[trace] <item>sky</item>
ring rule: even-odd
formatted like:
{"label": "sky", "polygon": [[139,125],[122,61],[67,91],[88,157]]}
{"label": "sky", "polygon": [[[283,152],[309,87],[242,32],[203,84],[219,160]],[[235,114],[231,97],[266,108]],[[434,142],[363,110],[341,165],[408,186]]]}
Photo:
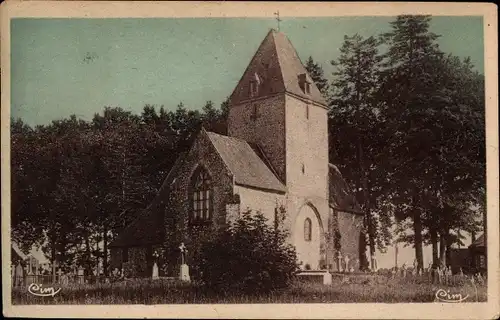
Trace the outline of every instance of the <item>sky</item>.
{"label": "sky", "polygon": [[[278,26],[274,19],[243,18],[201,18],[57,19],[23,19],[11,20],[11,117],[22,119],[30,125],[43,124],[72,115],[89,120],[95,113],[102,112],[104,106],[119,107],[140,114],[145,104],[162,105],[168,110],[173,110],[181,101],[188,109],[199,109],[210,99],[217,106],[231,94],[253,55],[269,30]],[[391,29],[389,23],[395,17],[330,17],[326,18],[283,18],[279,29],[289,37],[303,62],[310,56],[324,67],[326,78],[331,79],[332,68],[329,62],[338,58],[344,35],[376,36]],[[483,17],[433,17],[429,30],[442,36],[437,40],[442,50],[464,58],[469,56],[479,72],[484,73]],[[394,248],[389,248],[388,252],[378,256],[378,267],[391,267],[394,263]],[[414,255],[412,247],[399,249],[399,262],[412,265]],[[430,248],[424,248],[425,260],[429,262]]]}
{"label": "sky", "polygon": [[[104,106],[121,107],[139,114],[145,104],[162,105],[167,109],[174,109],[182,101],[187,108],[200,109],[208,99],[218,105],[230,95],[260,43],[270,29],[277,27],[275,19],[239,18],[192,18],[68,19],[12,19],[11,30],[11,116],[21,118],[29,124],[42,124],[74,114],[85,119],[90,119],[94,113],[102,111]],[[344,35],[360,34],[364,36],[377,35],[390,29],[389,23],[394,17],[330,17],[326,18],[284,18],[279,29],[288,36],[304,62],[310,55],[324,67],[327,78],[331,79],[332,68],[329,61],[338,58]],[[439,43],[442,50],[463,57],[470,56],[479,71],[484,72],[483,25],[482,17],[433,17],[430,30],[441,35]]]}

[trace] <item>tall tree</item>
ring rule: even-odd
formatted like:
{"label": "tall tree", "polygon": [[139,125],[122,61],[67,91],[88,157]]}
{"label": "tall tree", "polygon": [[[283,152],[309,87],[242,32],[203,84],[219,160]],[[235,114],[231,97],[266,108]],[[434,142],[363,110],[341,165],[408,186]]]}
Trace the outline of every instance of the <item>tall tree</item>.
{"label": "tall tree", "polygon": [[437,35],[429,31],[430,16],[421,16],[401,15],[391,23],[391,31],[382,35],[383,43],[389,48],[384,57],[384,69],[382,75],[383,83],[381,94],[386,102],[383,111],[388,119],[387,128],[392,134],[391,142],[387,144],[387,153],[392,155],[392,174],[393,182],[399,186],[398,196],[409,205],[403,213],[403,217],[410,216],[413,221],[414,243],[418,268],[423,268],[422,229],[423,231],[421,203],[425,201],[419,191],[426,189],[428,180],[425,174],[428,170],[427,153],[430,136],[426,125],[429,118],[425,116],[435,92],[434,82],[436,73],[436,62],[443,56],[436,43]]}
{"label": "tall tree", "polygon": [[426,239],[426,230],[433,247],[433,260],[436,264],[438,238],[440,242],[442,260],[453,239],[457,241],[451,231],[457,228],[471,229],[473,225],[468,207],[476,202],[478,191],[483,186],[484,156],[484,105],[482,98],[480,77],[472,72],[470,64],[450,56],[446,57],[437,44],[438,35],[429,31],[430,16],[400,16],[391,23],[392,30],[381,37],[389,49],[384,56],[383,85],[380,92],[385,102],[382,112],[387,120],[386,126],[391,137],[384,151],[390,156],[388,160],[390,181],[398,188],[392,190],[401,206],[398,212],[400,219],[410,219],[413,223],[412,239],[419,268],[423,266],[422,244]]}
{"label": "tall tree", "polygon": [[315,62],[311,56],[310,55],[306,63],[305,67],[311,78],[312,79],[319,90],[325,97],[325,98],[328,96],[329,92],[329,87],[328,80],[325,78],[323,69],[321,65]]}
{"label": "tall tree", "polygon": [[[353,184],[365,215],[365,229],[368,234],[368,242],[373,267],[375,258],[378,235],[387,234],[377,232],[377,223],[374,213],[378,209],[376,199],[380,196],[384,180],[378,151],[384,143],[379,108],[376,94],[379,87],[379,70],[381,59],[377,49],[378,43],[374,37],[364,38],[356,34],[352,36],[345,36],[343,45],[340,50],[341,54],[338,60],[331,62],[335,69],[331,88],[330,109],[330,133],[331,143],[330,158],[339,164],[348,179]],[[384,210],[378,210],[379,217],[383,217],[388,213]],[[386,241],[378,241],[379,245],[383,247]]]}

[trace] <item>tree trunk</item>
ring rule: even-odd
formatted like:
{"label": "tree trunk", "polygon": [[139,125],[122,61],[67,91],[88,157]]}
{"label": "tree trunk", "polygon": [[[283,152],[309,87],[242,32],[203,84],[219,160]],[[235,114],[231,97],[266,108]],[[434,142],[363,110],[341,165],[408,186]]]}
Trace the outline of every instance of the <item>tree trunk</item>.
{"label": "tree trunk", "polygon": [[415,207],[413,210],[413,219],[414,225],[413,223],[414,231],[414,238],[415,254],[417,262],[417,270],[422,270],[423,268],[424,263],[423,258],[422,235],[422,223],[420,213]]}
{"label": "tree trunk", "polygon": [[99,244],[99,243],[100,242],[96,241],[96,276],[97,278],[95,279],[100,279],[98,278],[100,274],[100,269],[99,264],[100,260],[99,255],[100,257]]}
{"label": "tree trunk", "polygon": [[398,266],[398,258],[399,250],[398,243],[396,243],[395,246],[395,267],[397,270]]}
{"label": "tree trunk", "polygon": [[376,243],[374,226],[373,221],[373,217],[372,217],[370,212],[369,211],[367,216],[368,230],[368,236],[370,253],[371,262],[370,260],[371,269],[374,270],[376,267]]}
{"label": "tree trunk", "polygon": [[370,265],[367,258],[366,249],[367,245],[366,238],[366,234],[363,230],[360,234],[359,244],[360,246],[359,254],[360,266],[360,270],[363,271],[368,270]]}
{"label": "tree trunk", "polygon": [[445,267],[446,265],[446,247],[447,249],[446,242],[446,236],[444,232],[441,232],[440,235],[439,248],[440,246],[440,258],[439,256],[440,263],[440,267]]}
{"label": "tree trunk", "polygon": [[86,271],[87,275],[90,275],[92,271],[91,262],[91,248],[90,243],[89,236],[88,234],[85,238],[86,252],[87,256],[86,267]]}
{"label": "tree trunk", "polygon": [[432,228],[430,229],[430,233],[432,248],[432,261],[433,267],[436,267],[439,263],[439,253],[438,238],[438,234],[436,229]]}
{"label": "tree trunk", "polygon": [[376,260],[376,240],[374,219],[371,214],[370,206],[371,206],[370,202],[368,186],[368,173],[365,168],[364,157],[362,146],[361,138],[358,133],[357,145],[358,149],[358,165],[362,177],[363,199],[365,213],[367,224],[368,237],[368,241],[370,252],[370,263],[371,269],[375,271],[377,269]]}
{"label": "tree trunk", "polygon": [[[486,207],[484,207],[483,212],[483,226],[484,232],[483,230],[484,246],[485,247],[484,254],[485,260],[487,265],[488,258],[487,255],[487,239],[488,241],[487,234],[487,216],[486,211],[487,213]],[[486,271],[487,273],[487,269],[486,267]]]}
{"label": "tree trunk", "polygon": [[104,226],[103,243],[103,272],[104,276],[107,276],[108,274],[108,234],[107,225]]}
{"label": "tree trunk", "polygon": [[55,283],[56,281],[56,244],[55,237],[52,237],[51,255],[52,263],[52,282]]}
{"label": "tree trunk", "polygon": [[452,243],[451,242],[450,231],[448,230],[445,231],[446,236],[446,238],[445,236],[446,241],[445,262],[445,266],[447,266],[451,264],[451,247]]}

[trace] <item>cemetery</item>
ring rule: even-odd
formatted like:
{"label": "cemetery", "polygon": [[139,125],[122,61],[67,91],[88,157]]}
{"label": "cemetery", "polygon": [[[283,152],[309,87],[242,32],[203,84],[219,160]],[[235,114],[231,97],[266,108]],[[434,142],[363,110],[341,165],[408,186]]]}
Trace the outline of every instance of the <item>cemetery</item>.
{"label": "cemetery", "polygon": [[[289,287],[266,294],[251,294],[235,295],[211,292],[196,279],[191,279],[185,255],[188,251],[184,243],[180,243],[179,252],[181,262],[177,277],[160,277],[158,273],[158,265],[154,262],[150,278],[125,278],[122,270],[114,270],[109,277],[91,275],[85,277],[83,267],[63,273],[59,267],[54,275],[46,272],[29,272],[18,263],[13,274],[13,283],[12,296],[14,304],[104,304],[109,303],[144,304],[159,303],[163,304],[178,303],[287,303],[338,302],[436,302],[436,293],[441,290],[459,292],[471,302],[486,301],[487,294],[486,279],[481,273],[465,275],[461,269],[456,273],[452,273],[451,267],[433,269],[431,265],[417,272],[415,267],[407,267],[405,263],[399,268],[385,269],[369,272],[355,272],[349,263],[349,259],[338,257],[339,271],[317,270],[303,270],[296,273],[296,278]],[[26,288],[33,283],[39,286],[51,286],[61,290],[53,297],[42,297],[26,294]],[[158,259],[158,252],[153,255]]]}

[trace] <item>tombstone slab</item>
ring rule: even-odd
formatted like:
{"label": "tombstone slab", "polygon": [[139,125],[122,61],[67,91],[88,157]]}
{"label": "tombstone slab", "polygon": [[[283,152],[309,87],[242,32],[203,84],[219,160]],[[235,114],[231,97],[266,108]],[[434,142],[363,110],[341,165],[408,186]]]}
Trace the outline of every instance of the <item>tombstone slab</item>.
{"label": "tombstone slab", "polygon": [[186,264],[182,264],[180,267],[180,275],[179,277],[181,281],[184,281],[189,282],[190,280],[189,270],[189,266]]}
{"label": "tombstone slab", "polygon": [[323,284],[326,285],[331,285],[332,283],[332,276],[330,272],[328,271],[327,270],[323,276]]}
{"label": "tombstone slab", "polygon": [[153,266],[152,273],[152,279],[155,280],[159,278],[158,266],[156,262],[155,262]]}

